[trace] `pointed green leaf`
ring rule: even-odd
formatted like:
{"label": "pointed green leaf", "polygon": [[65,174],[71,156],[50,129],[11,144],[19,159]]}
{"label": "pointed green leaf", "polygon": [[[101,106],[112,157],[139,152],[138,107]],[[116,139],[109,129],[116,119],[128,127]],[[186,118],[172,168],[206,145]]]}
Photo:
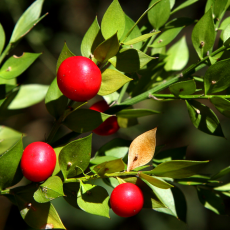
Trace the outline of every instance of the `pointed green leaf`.
{"label": "pointed green leaf", "polygon": [[151,115],[157,114],[161,113],[161,112],[153,110],[147,109],[125,109],[120,111],[116,114],[118,117],[129,118],[135,118]]}
{"label": "pointed green leaf", "polygon": [[[118,157],[110,156],[97,156],[93,158],[91,160],[90,158],[90,163],[95,165],[100,164],[105,162],[114,160],[118,159]],[[95,171],[93,168],[91,169],[94,171]]]}
{"label": "pointed green leaf", "polygon": [[172,9],[175,4],[175,0],[170,0],[170,9]]}
{"label": "pointed green leaf", "polygon": [[[150,10],[149,10],[148,14],[148,18],[150,23],[153,27],[153,28],[157,30],[166,23],[170,15],[170,1],[168,0],[161,0],[159,3]],[[153,4],[159,0],[152,0],[149,5],[149,7]]]}
{"label": "pointed green leaf", "polygon": [[19,57],[15,56],[15,55],[11,57],[5,62],[1,68],[0,73],[0,77],[7,79],[11,79],[17,77],[23,73],[41,54],[42,53],[23,53],[23,55]]}
{"label": "pointed green leaf", "polygon": [[129,118],[117,117],[117,121],[120,128],[126,128],[134,126],[138,124],[138,122],[137,118]]}
{"label": "pointed green leaf", "polygon": [[217,110],[225,116],[228,117],[230,117],[230,101],[227,100],[227,99],[220,97],[212,97],[210,100],[214,106],[215,106]]}
{"label": "pointed green leaf", "polygon": [[223,40],[222,38],[223,42],[226,42],[230,36],[230,23],[223,31]]}
{"label": "pointed green leaf", "polygon": [[171,46],[167,52],[167,56],[168,55],[165,60],[166,61],[166,65],[164,67],[166,71],[176,71],[181,70],[185,67],[188,62],[189,58],[189,52],[185,36],[183,36],[179,41],[172,46]]}
{"label": "pointed green leaf", "polygon": [[228,17],[224,19],[221,24],[219,28],[217,29],[220,30],[224,30],[230,23],[230,17]]}
{"label": "pointed green leaf", "polygon": [[[60,168],[59,163],[60,162],[56,161],[56,165],[54,171],[53,170],[52,176],[53,176],[57,175],[60,171]],[[59,155],[63,147],[57,147],[59,148],[54,148],[55,153],[56,155],[56,159],[59,159]]]}
{"label": "pointed green leaf", "polygon": [[213,12],[213,17],[218,21],[220,21],[226,9],[227,3],[228,5],[228,0],[224,0],[220,1],[216,0],[214,1]]}
{"label": "pointed green leaf", "polygon": [[104,178],[102,179],[105,184],[113,188],[114,188],[120,184],[118,180],[118,178],[108,177],[110,178]]}
{"label": "pointed green leaf", "polygon": [[119,96],[119,93],[118,92],[114,92],[114,93],[107,95],[103,96],[104,100],[108,103],[106,104],[110,104],[115,101],[118,100]]}
{"label": "pointed green leaf", "polygon": [[116,91],[120,88],[126,83],[132,80],[132,79],[126,76],[120,72],[115,70],[110,69],[106,69],[102,74],[102,81],[98,95],[99,95],[103,96],[108,95]]}
{"label": "pointed green leaf", "polygon": [[64,197],[65,201],[67,202],[74,207],[78,209],[80,209],[77,203],[78,192],[80,188],[80,183],[64,183],[63,186],[65,196]]}
{"label": "pointed green leaf", "polygon": [[122,49],[116,56],[110,59],[109,60],[110,63],[120,71],[125,72],[135,72],[142,68],[144,66],[149,62],[154,59],[155,58],[153,58],[138,50],[134,49]]}
{"label": "pointed green leaf", "polygon": [[214,0],[207,0],[205,7],[205,13],[211,8],[212,8],[214,4]]}
{"label": "pointed green leaf", "polygon": [[109,7],[106,11],[104,15],[101,23],[101,27],[102,33],[105,39],[107,39],[117,33],[118,39],[122,37],[125,27],[125,15],[118,1],[119,0],[113,0]]}
{"label": "pointed green leaf", "polygon": [[1,24],[0,25],[0,54],[1,54],[5,44],[5,33],[3,28]]}
{"label": "pointed green leaf", "polygon": [[80,109],[73,112],[69,115],[67,117],[63,123],[64,124],[69,128],[74,131],[80,133],[91,131],[98,127],[101,124],[108,118],[112,116],[92,110],[86,109]]}
{"label": "pointed green leaf", "polygon": [[169,86],[169,88],[170,92],[177,96],[180,95],[189,95],[195,93],[196,89],[196,84],[194,80],[190,80],[186,81],[182,81],[177,83],[175,83]]}
{"label": "pointed green leaf", "polygon": [[230,191],[230,183],[227,183],[227,184],[220,186],[214,188],[214,190],[219,191]]}
{"label": "pointed green leaf", "polygon": [[215,41],[215,31],[213,19],[212,14],[212,9],[209,10],[209,11],[204,14],[204,15],[198,22],[195,26],[192,32],[192,42],[195,49],[200,59],[201,59],[206,56],[208,51],[211,51]]}
{"label": "pointed green leaf", "polygon": [[82,173],[88,167],[91,155],[91,150],[92,134],[90,134],[90,135],[71,142],[64,147],[61,151],[59,155],[59,163],[62,173],[65,178],[74,177]]}
{"label": "pointed green leaf", "polygon": [[88,58],[90,58],[93,53],[95,49],[99,44],[103,42],[104,39],[103,38],[101,33],[99,24],[98,23],[97,17],[96,17],[92,24],[84,36],[81,45],[81,52],[82,56],[84,56]]}
{"label": "pointed green leaf", "polygon": [[192,122],[195,127],[201,131],[211,135],[214,135],[224,137],[220,123],[217,117],[213,111],[210,108],[199,102],[194,100],[188,100],[190,101],[186,101],[186,103],[189,115]]}
{"label": "pointed green leaf", "polygon": [[204,167],[203,164],[205,164],[209,162],[210,161],[195,161],[177,160],[171,160],[173,161],[168,161],[163,163],[159,165],[151,171],[153,175],[164,177],[168,177],[177,179],[189,177],[193,175],[198,173],[200,169]]}
{"label": "pointed green leaf", "polygon": [[12,148],[7,150],[3,153],[0,156],[0,190],[1,190],[14,185],[19,182],[22,178],[23,177],[20,166],[20,162],[23,151],[22,137]]}
{"label": "pointed green leaf", "polygon": [[211,177],[211,179],[216,179],[220,178],[229,173],[230,173],[230,166],[227,167],[223,169],[219,172]]}
{"label": "pointed green leaf", "polygon": [[184,2],[172,11],[171,14],[172,14],[180,10],[189,6],[198,1],[199,0],[188,0]]}

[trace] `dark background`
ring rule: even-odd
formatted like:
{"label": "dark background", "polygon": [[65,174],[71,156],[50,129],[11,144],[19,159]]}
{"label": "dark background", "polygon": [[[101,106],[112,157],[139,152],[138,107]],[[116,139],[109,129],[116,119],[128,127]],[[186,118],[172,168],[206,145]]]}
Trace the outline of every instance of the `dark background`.
{"label": "dark background", "polygon": [[[24,52],[44,52],[36,62],[17,79],[19,84],[37,83],[42,84],[50,84],[55,76],[56,63],[65,41],[72,52],[80,56],[80,44],[85,33],[97,15],[99,23],[112,0],[46,0],[43,7],[42,14],[49,12],[49,15],[42,20],[20,43],[10,54],[19,56]],[[162,102],[151,100],[147,100],[133,106],[140,108],[147,108],[162,111],[162,114],[141,118],[138,125],[125,129],[120,129],[118,133],[108,137],[93,135],[93,153],[102,145],[115,137],[120,137],[131,140],[142,133],[157,126],[157,145],[166,145],[164,149],[184,146],[188,146],[187,159],[198,160],[211,160],[208,166],[204,168],[203,173],[214,173],[221,169],[230,165],[229,149],[230,145],[230,120],[220,114],[211,104],[208,100],[201,101],[214,110],[220,120],[226,139],[208,135],[194,128],[190,121],[184,101],[177,100],[168,102]],[[184,229],[214,230],[229,229],[230,221],[229,216],[219,216],[206,209],[199,203],[195,189],[191,186],[183,186],[182,189],[185,193],[188,207],[187,218],[187,225],[173,217],[150,210],[142,210],[138,215],[131,218],[120,218],[111,212],[111,219],[95,216],[75,209],[59,198],[53,202],[64,224],[68,230],[77,229],[126,229],[135,230],[139,229],[148,230],[157,229],[161,230]],[[54,119],[47,113],[44,101],[27,109],[23,113],[5,120],[2,124],[27,134],[25,145],[35,141],[43,141],[48,134]],[[9,40],[15,24],[22,13],[33,1],[25,0],[0,0],[0,21],[6,33],[7,42]],[[148,7],[150,0],[119,0],[121,7],[135,22]],[[172,16],[169,20],[176,17],[189,17],[198,20],[203,14],[206,1],[200,0],[193,5],[180,11]],[[12,206],[5,230],[18,229],[29,229],[22,219],[17,208]],[[173,42],[185,35],[189,46],[190,54],[189,64],[196,62],[198,58],[191,43],[191,35],[193,24],[183,30]],[[226,197],[225,201],[227,213],[230,214],[230,199]],[[87,108],[100,99],[99,95],[88,102]],[[60,135],[70,131],[63,126],[60,130]],[[139,28],[147,21],[147,17],[140,22]],[[225,176],[222,181],[226,182],[230,180],[229,176]],[[174,7],[185,1],[177,0]],[[110,193],[112,188],[106,187]]]}

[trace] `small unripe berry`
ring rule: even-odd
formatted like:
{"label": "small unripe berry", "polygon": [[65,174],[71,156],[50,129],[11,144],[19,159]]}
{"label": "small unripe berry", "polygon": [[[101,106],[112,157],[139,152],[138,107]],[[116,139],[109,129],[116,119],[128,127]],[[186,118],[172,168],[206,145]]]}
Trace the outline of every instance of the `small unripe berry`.
{"label": "small unripe berry", "polygon": [[100,70],[94,62],[88,58],[80,56],[74,56],[66,59],[62,62],[58,70],[57,75],[57,80],[58,86],[62,93],[68,98],[72,100],[82,102],[80,101],[85,101],[89,100],[95,96],[98,92],[100,88],[102,79]]}
{"label": "small unripe berry", "polygon": [[[93,132],[99,135],[106,136],[106,135],[110,135],[118,131],[119,130],[119,126],[117,121],[117,117],[116,116],[112,116],[107,119],[99,126],[95,129],[94,128]],[[96,110],[94,111],[102,112],[106,111],[109,107],[109,105],[105,102],[107,101],[102,100],[97,102],[90,107],[91,110]]]}

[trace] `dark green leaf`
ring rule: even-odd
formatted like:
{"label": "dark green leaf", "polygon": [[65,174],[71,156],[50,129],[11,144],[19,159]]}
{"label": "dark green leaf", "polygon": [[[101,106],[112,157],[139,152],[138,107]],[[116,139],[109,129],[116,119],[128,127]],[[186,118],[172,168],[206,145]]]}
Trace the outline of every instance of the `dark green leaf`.
{"label": "dark green leaf", "polygon": [[218,21],[220,21],[226,9],[227,3],[228,5],[228,0],[224,0],[220,1],[216,0],[214,1],[213,12],[213,17]]}
{"label": "dark green leaf", "polygon": [[196,89],[196,84],[194,80],[189,80],[187,81],[183,81],[176,83],[173,84],[169,86],[169,88],[170,92],[174,94],[175,96],[184,95],[189,95],[195,93]]}
{"label": "dark green leaf", "polygon": [[52,147],[54,147],[63,146],[67,144],[73,139],[79,136],[80,134],[81,133],[71,132],[63,136],[59,139],[52,143]]}
{"label": "dark green leaf", "polygon": [[62,173],[65,178],[74,177],[80,174],[88,167],[91,155],[91,150],[92,134],[89,135],[89,136],[73,141],[66,145],[61,151],[59,155],[59,163]]}
{"label": "dark green leaf", "polygon": [[119,0],[113,0],[113,2],[112,2],[107,10],[104,15],[101,23],[101,27],[102,33],[105,39],[107,39],[116,33],[117,33],[118,39],[122,37],[125,27],[125,15],[118,1]]}
{"label": "dark green leaf", "polygon": [[173,161],[168,161],[163,163],[159,165],[151,171],[153,175],[164,177],[168,177],[177,179],[189,177],[193,175],[198,173],[200,169],[204,167],[203,164],[205,164],[209,162],[210,161],[195,161],[177,160],[171,160]]}
{"label": "dark green leaf", "polygon": [[195,49],[200,59],[201,59],[206,56],[208,51],[211,51],[215,41],[215,31],[213,19],[212,14],[212,9],[211,9],[204,14],[204,15],[198,22],[195,26],[192,33],[192,42]]}
{"label": "dark green leaf", "polygon": [[137,118],[129,118],[117,117],[117,121],[120,128],[126,128],[134,126],[138,124],[138,122]]}
{"label": "dark green leaf", "polygon": [[91,131],[95,129],[96,128],[108,118],[112,116],[92,110],[86,109],[80,109],[73,112],[69,115],[67,117],[63,123],[69,128],[74,131],[80,133]]}
{"label": "dark green leaf", "polygon": [[212,179],[216,179],[220,178],[229,173],[230,173],[230,166],[227,167],[223,169],[219,172],[215,174],[210,178]]}
{"label": "dark green leaf", "polygon": [[188,0],[184,2],[172,11],[171,14],[172,14],[180,10],[189,6],[198,1],[199,0]]}
{"label": "dark green leaf", "polygon": [[220,97],[213,97],[209,100],[213,103],[217,110],[225,116],[228,117],[230,117],[230,101],[227,100],[227,99]]}
{"label": "dark green leaf", "polygon": [[23,151],[23,147],[22,140],[21,138],[11,149],[5,151],[5,152],[0,155],[0,173],[1,177],[0,178],[0,190],[1,190],[14,185],[19,182],[22,178],[23,176],[20,167],[20,162]]}
{"label": "dark green leaf", "polygon": [[224,137],[220,123],[217,117],[213,111],[210,108],[199,102],[194,100],[188,100],[190,101],[186,101],[186,103],[189,115],[192,122],[195,127],[201,131],[202,131],[208,134],[213,135]]}
{"label": "dark green leaf", "polygon": [[65,194],[64,198],[69,204],[78,209],[80,209],[77,203],[78,192],[80,188],[80,183],[65,183],[63,184],[64,194]]}
{"label": "dark green leaf", "polygon": [[0,25],[0,54],[1,54],[5,44],[5,33],[3,28],[1,24]]}
{"label": "dark green leaf", "polygon": [[41,55],[41,53],[23,53],[23,55],[19,57],[15,56],[15,55],[11,57],[5,62],[1,68],[0,73],[0,77],[7,79],[15,78],[16,77],[20,75]]}
{"label": "dark green leaf", "polygon": [[179,27],[185,27],[194,23],[195,21],[194,19],[183,17],[179,17],[181,18],[175,18],[170,21],[169,22],[165,24],[164,29],[166,30]]}
{"label": "dark green leaf", "polygon": [[151,115],[157,114],[161,113],[161,112],[153,110],[147,109],[125,109],[120,111],[116,114],[118,117],[129,118],[135,118]]}

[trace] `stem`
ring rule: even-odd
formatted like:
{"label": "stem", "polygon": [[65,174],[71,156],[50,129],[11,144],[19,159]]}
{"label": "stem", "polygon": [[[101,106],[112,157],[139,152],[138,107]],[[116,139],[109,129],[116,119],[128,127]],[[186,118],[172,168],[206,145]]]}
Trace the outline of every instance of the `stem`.
{"label": "stem", "polygon": [[[185,100],[194,99],[209,99],[214,97],[229,98],[230,98],[230,95],[203,95],[205,94],[197,95],[180,95],[176,96],[172,94],[151,94],[156,98],[160,98],[169,99],[167,98],[174,99],[181,99]],[[151,95],[149,96],[151,97]]]}
{"label": "stem", "polygon": [[119,95],[119,97],[117,101],[117,104],[120,104],[128,87],[129,86],[129,82],[128,82],[124,85],[123,86]]}

